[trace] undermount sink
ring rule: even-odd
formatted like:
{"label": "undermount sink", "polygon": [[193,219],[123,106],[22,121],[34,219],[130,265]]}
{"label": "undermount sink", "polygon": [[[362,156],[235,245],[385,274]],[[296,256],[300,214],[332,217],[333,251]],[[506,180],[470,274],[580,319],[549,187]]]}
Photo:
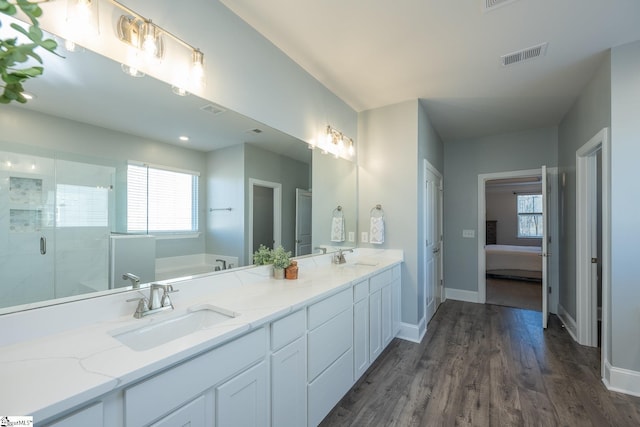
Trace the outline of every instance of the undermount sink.
{"label": "undermount sink", "polygon": [[238,313],[218,307],[210,305],[203,305],[190,308],[186,314],[180,315],[132,329],[111,331],[110,335],[133,350],[142,351],[150,349],[187,335],[194,332],[207,328],[238,316]]}
{"label": "undermount sink", "polygon": [[343,264],[339,267],[348,269],[351,268],[373,267],[378,266],[378,262],[360,261],[355,261],[357,262]]}

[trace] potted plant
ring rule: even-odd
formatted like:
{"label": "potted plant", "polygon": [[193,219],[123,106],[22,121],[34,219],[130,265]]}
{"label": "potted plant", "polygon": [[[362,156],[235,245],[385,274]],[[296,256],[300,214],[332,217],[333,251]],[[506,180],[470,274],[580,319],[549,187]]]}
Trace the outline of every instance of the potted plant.
{"label": "potted plant", "polygon": [[0,14],[11,16],[16,15],[19,8],[32,24],[26,29],[14,23],[10,25],[12,29],[28,38],[29,42],[21,44],[16,36],[0,40],[0,86],[0,103],[7,104],[13,101],[26,104],[27,100],[23,94],[24,90],[23,83],[27,80],[43,74],[43,66],[18,66],[33,59],[42,65],[42,59],[34,50],[39,47],[54,53],[58,43],[51,39],[45,39],[43,32],[40,28],[38,19],[42,14],[42,10],[38,5],[25,0],[21,0],[11,3],[7,0],[0,0]]}
{"label": "potted plant", "polygon": [[263,265],[271,264],[273,256],[271,249],[261,244],[258,250],[254,252],[253,259],[253,263],[258,266]]}
{"label": "potted plant", "polygon": [[274,278],[279,279],[284,279],[284,269],[290,265],[290,260],[291,252],[286,252],[282,246],[277,246],[272,252],[272,258],[274,273]]}

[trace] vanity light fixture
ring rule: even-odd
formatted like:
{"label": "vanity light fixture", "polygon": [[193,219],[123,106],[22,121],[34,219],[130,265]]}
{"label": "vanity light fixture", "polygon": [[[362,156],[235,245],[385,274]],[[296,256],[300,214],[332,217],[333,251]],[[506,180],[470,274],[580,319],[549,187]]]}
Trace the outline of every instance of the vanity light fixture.
{"label": "vanity light fixture", "polygon": [[67,30],[71,39],[76,40],[81,40],[93,36],[99,35],[98,0],[67,0],[67,13],[66,17],[67,25]]}
{"label": "vanity light fixture", "polygon": [[[117,33],[121,41],[125,42],[137,51],[143,54],[147,61],[159,61],[164,57],[165,49],[163,36],[166,36],[188,49],[191,55],[191,78],[194,85],[198,87],[204,86],[204,56],[203,52],[183,40],[172,33],[152,22],[152,20],[143,16],[127,7],[115,0],[109,1],[127,14],[120,17],[117,26]],[[188,92],[180,86],[175,85],[181,90],[176,91],[174,88],[174,93],[183,96]]]}
{"label": "vanity light fixture", "polygon": [[145,73],[136,68],[136,67],[125,64],[121,64],[121,69],[128,75],[132,77],[144,77]]}
{"label": "vanity light fixture", "polygon": [[189,92],[185,89],[181,87],[177,86],[172,86],[172,92],[177,95],[180,96],[185,96],[189,95]]}
{"label": "vanity light fixture", "polygon": [[337,158],[343,156],[352,157],[355,153],[355,144],[353,140],[329,125],[327,125],[325,136],[325,141],[323,149],[323,154],[330,152]]}

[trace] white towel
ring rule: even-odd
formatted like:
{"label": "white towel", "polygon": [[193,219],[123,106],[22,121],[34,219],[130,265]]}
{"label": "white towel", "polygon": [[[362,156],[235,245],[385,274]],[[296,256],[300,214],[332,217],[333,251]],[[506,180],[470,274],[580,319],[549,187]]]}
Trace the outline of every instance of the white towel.
{"label": "white towel", "polygon": [[384,243],[384,221],[383,217],[370,217],[370,235],[369,242],[373,244],[380,244]]}
{"label": "white towel", "polygon": [[331,242],[345,242],[345,236],[344,217],[332,217],[331,236]]}

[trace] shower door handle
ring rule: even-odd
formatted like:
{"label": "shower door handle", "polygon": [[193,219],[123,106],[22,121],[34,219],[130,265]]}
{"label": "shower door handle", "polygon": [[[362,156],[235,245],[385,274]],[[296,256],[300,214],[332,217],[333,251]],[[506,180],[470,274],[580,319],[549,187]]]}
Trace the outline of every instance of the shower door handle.
{"label": "shower door handle", "polygon": [[40,253],[43,255],[47,254],[46,253],[46,239],[43,235],[40,239]]}

